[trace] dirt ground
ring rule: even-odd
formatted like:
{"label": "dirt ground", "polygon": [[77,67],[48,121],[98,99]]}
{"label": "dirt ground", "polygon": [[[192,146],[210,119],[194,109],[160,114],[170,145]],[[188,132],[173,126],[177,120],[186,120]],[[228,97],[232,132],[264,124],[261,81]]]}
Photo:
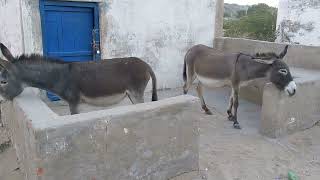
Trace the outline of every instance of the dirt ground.
{"label": "dirt ground", "polygon": [[[289,170],[293,171],[299,176],[301,180],[320,180],[320,126],[317,125],[312,128],[283,138],[275,139],[271,139],[263,136],[258,133],[260,111],[260,107],[244,100],[240,100],[239,115],[239,119],[242,129],[240,130],[233,129],[231,122],[227,121],[225,113],[229,90],[223,89],[214,91],[205,92],[205,97],[214,115],[199,117],[200,125],[200,172],[187,173],[173,179],[174,180],[198,180],[202,179],[217,180],[277,180],[288,179],[287,175]],[[0,180],[22,180],[23,175],[18,168],[19,166],[16,160],[12,146],[5,148],[3,152],[0,149]],[[67,114],[68,110],[64,103],[52,103],[48,102],[49,106],[56,112],[60,114]],[[173,89],[175,90],[160,91],[159,94],[160,99],[172,96],[181,95],[181,89]],[[5,128],[0,128],[0,143],[7,142],[3,139],[9,140]],[[88,111],[88,107],[82,105],[82,108]],[[127,104],[129,100],[126,100],[120,104]],[[192,90],[189,94],[196,94]]]}
{"label": "dirt ground", "polygon": [[16,158],[15,151],[12,145],[10,138],[9,139],[10,135],[9,130],[4,127],[0,127],[0,180],[23,180],[23,175],[19,168],[19,166]]}

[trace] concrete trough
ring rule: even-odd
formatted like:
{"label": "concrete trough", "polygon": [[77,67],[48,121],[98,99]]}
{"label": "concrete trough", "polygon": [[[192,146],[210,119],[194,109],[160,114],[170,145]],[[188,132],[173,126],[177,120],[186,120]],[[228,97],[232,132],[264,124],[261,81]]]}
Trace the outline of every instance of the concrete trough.
{"label": "concrete trough", "polygon": [[298,87],[297,92],[294,96],[288,97],[284,92],[280,92],[273,84],[265,80],[260,80],[254,81],[248,86],[244,86],[240,91],[242,97],[257,104],[261,105],[262,109],[261,116],[261,121],[259,131],[264,135],[273,138],[281,137],[311,128],[320,121],[320,113],[319,109],[320,105],[320,93],[317,92],[320,88],[320,72],[313,70],[301,68],[290,68]]}
{"label": "concrete trough", "polygon": [[267,83],[263,91],[263,96],[261,124],[260,132],[265,135],[270,137],[275,138],[283,136],[308,129],[312,127],[320,121],[320,113],[319,109],[320,105],[320,95],[319,91],[320,87],[320,73],[319,71],[303,69],[304,68],[292,68],[291,70],[292,72],[298,87],[297,92],[294,96],[290,97],[276,89],[276,87],[270,83]]}
{"label": "concrete trough", "polygon": [[263,135],[273,138],[281,137],[311,128],[320,121],[320,114],[319,110],[320,104],[320,94],[317,92],[320,88],[320,72],[313,70],[301,68],[291,68],[291,72],[298,87],[297,92],[294,96],[288,97],[284,92],[280,92],[273,84],[265,80],[261,80],[253,81],[250,85],[242,87],[240,91],[240,96],[261,106],[261,120],[259,130]]}
{"label": "concrete trough", "polygon": [[12,102],[5,102],[2,106],[2,118],[4,122],[12,131],[14,144],[21,167],[25,174],[25,179],[32,180],[44,179],[49,180],[65,179],[72,180],[93,179],[97,180],[138,179],[154,179],[161,180],[169,179],[183,173],[199,169],[199,136],[197,119],[200,113],[198,99],[192,96],[180,96],[143,104],[116,107],[111,109],[96,111],[74,115],[58,116],[43,102],[31,88],[26,90]]}

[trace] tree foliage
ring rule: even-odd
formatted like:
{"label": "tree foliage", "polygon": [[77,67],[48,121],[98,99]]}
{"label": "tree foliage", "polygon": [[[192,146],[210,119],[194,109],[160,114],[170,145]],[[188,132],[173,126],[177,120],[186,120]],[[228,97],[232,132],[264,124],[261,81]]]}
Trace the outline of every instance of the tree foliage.
{"label": "tree foliage", "polygon": [[232,20],[228,20],[224,21],[225,36],[230,37],[246,38],[273,42],[276,37],[276,25],[277,13],[277,9],[269,6],[265,4],[257,4],[259,5],[254,5],[248,8],[247,12],[239,12],[239,19]]}
{"label": "tree foliage", "polygon": [[246,15],[247,15],[247,11],[245,10],[241,10],[237,12],[237,18],[240,18]]}
{"label": "tree foliage", "polygon": [[224,12],[224,17],[228,17],[227,18],[232,16],[228,13],[226,12]]}

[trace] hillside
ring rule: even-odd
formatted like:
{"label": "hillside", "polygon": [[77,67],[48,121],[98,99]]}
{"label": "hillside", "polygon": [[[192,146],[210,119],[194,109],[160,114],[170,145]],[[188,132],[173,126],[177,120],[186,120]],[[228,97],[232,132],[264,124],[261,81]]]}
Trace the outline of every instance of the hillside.
{"label": "hillside", "polygon": [[249,7],[248,5],[244,5],[232,4],[224,3],[224,17],[227,18],[237,18],[239,10],[240,11],[246,11]]}
{"label": "hillside", "polygon": [[223,28],[224,28],[224,36],[228,37],[241,38],[245,38],[266,41],[274,42],[276,35],[277,8],[271,7],[266,4],[261,3],[259,4],[245,7],[236,5],[225,5],[226,9]]}

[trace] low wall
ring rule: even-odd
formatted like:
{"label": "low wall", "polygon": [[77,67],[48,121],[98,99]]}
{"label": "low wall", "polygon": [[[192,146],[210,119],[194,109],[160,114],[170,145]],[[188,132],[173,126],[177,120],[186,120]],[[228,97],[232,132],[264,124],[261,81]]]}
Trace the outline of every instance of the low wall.
{"label": "low wall", "polygon": [[29,89],[13,101],[4,103],[2,107],[2,118],[13,132],[13,141],[26,178],[30,180],[43,179],[49,180],[66,179],[74,180],[87,179],[103,180],[108,179],[167,179],[182,173],[197,170],[199,166],[198,140],[199,136],[197,120],[202,113],[199,109],[199,103],[197,98],[190,96],[180,96],[159,101],[135,105],[117,107],[112,109],[79,114],[75,115],[59,116],[53,112]]}
{"label": "low wall", "polygon": [[[245,52],[249,53],[264,52],[274,52],[279,53],[282,51],[286,44],[269,42],[253,40],[237,38],[230,38],[224,37],[226,38],[215,38],[214,43],[214,47],[221,50],[228,52]],[[289,66],[310,69],[316,69],[316,70],[320,69],[320,62],[319,57],[320,51],[320,47],[311,46],[299,45],[290,44],[287,54],[284,59],[288,64]]]}

